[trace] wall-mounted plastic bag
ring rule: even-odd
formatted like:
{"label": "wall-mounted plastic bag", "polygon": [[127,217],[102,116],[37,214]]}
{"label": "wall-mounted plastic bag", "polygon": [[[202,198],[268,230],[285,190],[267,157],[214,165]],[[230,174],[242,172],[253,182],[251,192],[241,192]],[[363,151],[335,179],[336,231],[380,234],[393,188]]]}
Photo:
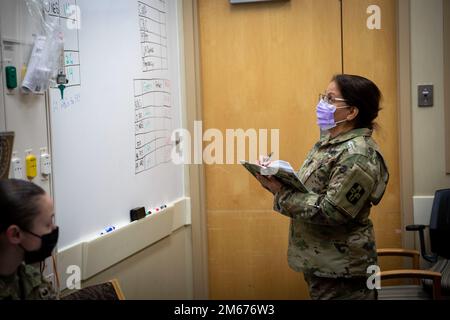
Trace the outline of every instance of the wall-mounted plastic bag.
{"label": "wall-mounted plastic bag", "polygon": [[27,71],[22,84],[22,89],[26,92],[40,93],[45,91],[52,85],[54,85],[64,48],[63,36],[59,22],[59,18],[50,16],[46,14],[44,8],[48,4],[49,0],[25,0],[32,18],[35,22],[37,31],[39,29],[41,34],[36,36],[34,45],[28,65]]}

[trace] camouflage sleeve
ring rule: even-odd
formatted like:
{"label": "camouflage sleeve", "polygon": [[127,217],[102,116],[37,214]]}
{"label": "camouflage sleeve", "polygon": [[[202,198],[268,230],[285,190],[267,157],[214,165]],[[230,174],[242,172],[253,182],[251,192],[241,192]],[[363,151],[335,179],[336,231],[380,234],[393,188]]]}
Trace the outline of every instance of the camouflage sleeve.
{"label": "camouflage sleeve", "polygon": [[338,225],[345,224],[356,217],[367,201],[377,181],[372,172],[366,168],[365,164],[369,160],[365,156],[357,154],[353,155],[348,155],[333,168],[327,190],[324,194],[308,193],[301,193],[284,186],[275,196],[274,203],[274,210],[292,218],[302,219],[310,223],[330,225]]}

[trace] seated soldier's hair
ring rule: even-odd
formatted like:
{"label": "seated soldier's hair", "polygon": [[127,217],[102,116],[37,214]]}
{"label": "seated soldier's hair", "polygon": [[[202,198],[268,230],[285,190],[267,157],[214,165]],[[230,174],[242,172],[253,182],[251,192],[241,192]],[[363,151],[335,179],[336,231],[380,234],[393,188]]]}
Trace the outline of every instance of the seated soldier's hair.
{"label": "seated soldier's hair", "polygon": [[5,180],[0,180],[0,233],[5,231],[10,225],[17,225],[21,228],[30,229],[32,228],[32,222],[39,213],[38,201],[41,196],[45,195],[45,191],[40,187],[30,182],[24,180],[9,179]]}

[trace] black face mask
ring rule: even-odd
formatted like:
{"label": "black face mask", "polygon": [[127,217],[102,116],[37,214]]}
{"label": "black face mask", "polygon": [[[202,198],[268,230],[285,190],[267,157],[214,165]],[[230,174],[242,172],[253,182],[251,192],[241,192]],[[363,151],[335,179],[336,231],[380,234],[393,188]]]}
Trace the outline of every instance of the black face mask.
{"label": "black face mask", "polygon": [[48,257],[51,256],[52,252],[56,245],[58,240],[59,233],[59,229],[57,226],[53,231],[40,237],[32,232],[25,230],[24,231],[32,235],[41,239],[41,247],[37,250],[32,251],[28,251],[21,246],[21,248],[25,251],[24,260],[26,264],[30,264],[43,261]]}

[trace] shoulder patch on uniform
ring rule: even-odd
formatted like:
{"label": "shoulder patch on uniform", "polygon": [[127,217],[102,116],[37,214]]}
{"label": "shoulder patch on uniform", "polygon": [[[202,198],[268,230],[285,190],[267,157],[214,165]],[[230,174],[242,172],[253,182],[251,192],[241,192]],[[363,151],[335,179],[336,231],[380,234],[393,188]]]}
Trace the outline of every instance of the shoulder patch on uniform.
{"label": "shoulder patch on uniform", "polygon": [[329,192],[327,198],[333,206],[335,206],[340,211],[346,214],[352,218],[355,218],[363,207],[368,204],[368,198],[372,191],[375,184],[375,181],[373,177],[356,162],[351,168],[344,173],[336,175],[335,181],[330,182],[330,186],[335,188],[335,192]]}
{"label": "shoulder patch on uniform", "polygon": [[362,198],[366,191],[365,190],[359,183],[355,183],[346,194],[346,197],[349,202],[354,205]]}
{"label": "shoulder patch on uniform", "polygon": [[368,147],[367,143],[364,138],[365,137],[356,137],[346,143],[346,147],[349,154],[357,154],[367,156],[368,154]]}
{"label": "shoulder patch on uniform", "polygon": [[356,147],[353,141],[351,141],[347,143],[347,148],[349,153],[352,154],[355,152],[356,148]]}

